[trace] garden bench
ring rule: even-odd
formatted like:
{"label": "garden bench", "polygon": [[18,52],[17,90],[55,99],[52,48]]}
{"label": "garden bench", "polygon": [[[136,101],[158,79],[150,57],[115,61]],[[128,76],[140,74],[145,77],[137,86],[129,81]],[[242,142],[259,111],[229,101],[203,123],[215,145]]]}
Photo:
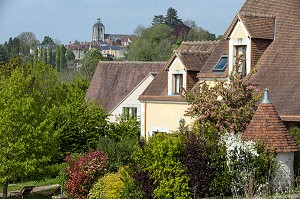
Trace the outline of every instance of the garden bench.
{"label": "garden bench", "polygon": [[16,196],[23,199],[24,197],[30,194],[35,186],[24,186],[21,190],[17,192],[18,191],[12,192],[10,192],[10,195]]}

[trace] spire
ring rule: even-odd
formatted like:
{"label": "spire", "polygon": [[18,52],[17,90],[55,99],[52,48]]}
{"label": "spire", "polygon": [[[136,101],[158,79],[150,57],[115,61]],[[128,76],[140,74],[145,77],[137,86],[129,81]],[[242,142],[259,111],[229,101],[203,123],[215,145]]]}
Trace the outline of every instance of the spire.
{"label": "spire", "polygon": [[264,90],[264,94],[263,99],[261,103],[262,104],[271,104],[271,100],[269,98],[268,90],[266,87]]}

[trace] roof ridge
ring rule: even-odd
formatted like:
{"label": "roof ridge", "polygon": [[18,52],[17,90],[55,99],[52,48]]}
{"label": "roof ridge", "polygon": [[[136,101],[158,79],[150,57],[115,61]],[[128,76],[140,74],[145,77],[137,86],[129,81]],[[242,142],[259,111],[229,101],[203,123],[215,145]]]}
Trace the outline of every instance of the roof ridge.
{"label": "roof ridge", "polygon": [[247,17],[254,17],[269,18],[275,18],[275,16],[268,14],[254,13],[244,12],[240,12],[239,15]]}
{"label": "roof ridge", "polygon": [[202,54],[206,53],[209,54],[210,52],[206,50],[202,51],[204,50],[177,50],[176,53],[189,54],[201,54],[204,53]]}
{"label": "roof ridge", "polygon": [[199,43],[203,44],[201,43],[205,44],[208,43],[206,44],[210,44],[217,43],[219,41],[217,40],[204,40],[200,41],[183,41],[181,45],[183,44],[187,44],[185,45],[190,44],[201,44]]}

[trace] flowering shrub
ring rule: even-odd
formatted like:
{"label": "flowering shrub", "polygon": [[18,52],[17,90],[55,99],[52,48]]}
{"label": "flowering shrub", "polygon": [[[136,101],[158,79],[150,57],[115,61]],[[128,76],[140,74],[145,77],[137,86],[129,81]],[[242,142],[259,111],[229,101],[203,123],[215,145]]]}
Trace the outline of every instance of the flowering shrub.
{"label": "flowering shrub", "polygon": [[226,147],[226,153],[228,172],[232,177],[231,186],[231,190],[234,196],[239,196],[252,197],[262,191],[261,189],[268,189],[270,177],[274,173],[276,165],[275,160],[275,154],[268,151],[261,145],[257,145],[254,141],[243,141],[240,135],[230,133],[226,133],[221,137],[221,141],[225,143]]}
{"label": "flowering shrub", "polygon": [[93,151],[85,155],[81,156],[77,158],[73,155],[74,156],[68,156],[64,159],[67,163],[67,181],[65,185],[65,188],[71,198],[76,198],[85,199],[95,181],[102,175],[104,174],[107,159],[106,155],[99,151]]}
{"label": "flowering shrub", "polygon": [[[255,104],[260,98],[260,91],[255,87],[251,85],[247,79],[243,79],[236,73],[229,76],[230,81],[215,81],[215,85],[211,87],[205,82],[200,83],[197,88],[186,92],[186,99],[192,106],[187,111],[186,115],[196,118],[200,126],[200,128],[208,126],[213,126],[220,132],[225,132],[225,130],[232,132],[243,132],[251,120],[255,110]],[[250,78],[251,74],[246,77]]]}

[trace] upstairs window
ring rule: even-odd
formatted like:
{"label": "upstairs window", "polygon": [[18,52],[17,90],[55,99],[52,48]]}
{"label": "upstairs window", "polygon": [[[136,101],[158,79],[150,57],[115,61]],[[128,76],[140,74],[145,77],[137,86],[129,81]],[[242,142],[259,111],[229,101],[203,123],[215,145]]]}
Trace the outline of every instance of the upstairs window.
{"label": "upstairs window", "polygon": [[174,84],[173,90],[173,94],[175,95],[179,95],[181,93],[183,85],[183,75],[181,74],[174,74],[173,77],[174,80],[173,83],[174,81],[173,86]]}
{"label": "upstairs window", "polygon": [[235,46],[236,52],[235,67],[237,67],[236,70],[241,76],[241,77],[245,77],[247,73],[246,68],[246,46]]}
{"label": "upstairs window", "polygon": [[216,66],[214,67],[213,72],[224,72],[228,64],[228,57],[227,55],[223,55],[220,59]]}
{"label": "upstairs window", "polygon": [[133,118],[137,117],[137,107],[123,107],[123,112],[122,110],[123,115],[127,118]]}

